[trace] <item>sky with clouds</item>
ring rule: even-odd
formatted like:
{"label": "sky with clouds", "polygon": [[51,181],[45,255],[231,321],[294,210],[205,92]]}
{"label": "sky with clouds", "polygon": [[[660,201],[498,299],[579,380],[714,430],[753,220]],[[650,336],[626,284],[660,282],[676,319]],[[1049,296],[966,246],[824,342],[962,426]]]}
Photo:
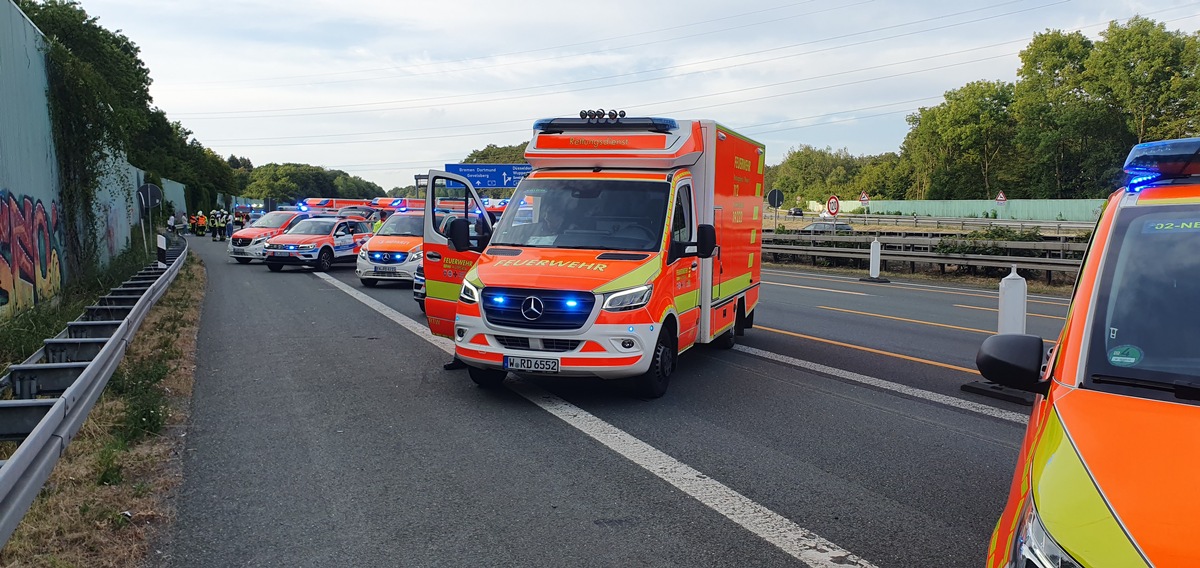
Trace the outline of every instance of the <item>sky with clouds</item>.
{"label": "sky with clouds", "polygon": [[766,144],[768,164],[778,164],[790,149],[805,144],[871,154],[897,150],[907,131],[905,116],[920,107],[938,105],[944,92],[976,80],[1014,80],[1019,54],[1034,34],[1050,29],[1079,30],[1096,39],[1110,21],[1142,15],[1191,34],[1200,28],[1200,3],[1177,0],[1023,0],[959,1],[818,0],[741,2],[721,0],[607,0],[600,2],[481,0],[226,0],[79,0],[83,8],[109,30],[120,30],[141,47],[141,57],[151,71],[154,103],[219,154],[246,156],[254,163],[298,162],[345,170],[388,188],[413,184],[413,175],[459,161],[487,144],[512,145],[528,140],[534,119],[576,115],[583,108],[624,109],[629,115],[714,119]]}

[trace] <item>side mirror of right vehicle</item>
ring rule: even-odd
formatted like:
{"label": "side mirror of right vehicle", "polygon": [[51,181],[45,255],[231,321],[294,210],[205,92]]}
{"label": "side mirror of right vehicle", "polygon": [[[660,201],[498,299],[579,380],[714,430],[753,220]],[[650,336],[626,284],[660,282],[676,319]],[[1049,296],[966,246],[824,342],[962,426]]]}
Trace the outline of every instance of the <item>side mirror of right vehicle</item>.
{"label": "side mirror of right vehicle", "polygon": [[715,226],[708,224],[700,224],[697,228],[697,256],[702,259],[711,257],[717,245]]}
{"label": "side mirror of right vehicle", "polygon": [[470,221],[465,218],[460,217],[451,221],[448,227],[448,233],[449,243],[453,251],[461,252],[470,250]]}
{"label": "side mirror of right vehicle", "polygon": [[1038,336],[1023,334],[999,334],[986,338],[977,353],[976,365],[983,377],[992,382],[1014,389],[1041,394],[1047,394],[1050,382],[1041,380],[1041,369],[1045,354],[1043,340]]}

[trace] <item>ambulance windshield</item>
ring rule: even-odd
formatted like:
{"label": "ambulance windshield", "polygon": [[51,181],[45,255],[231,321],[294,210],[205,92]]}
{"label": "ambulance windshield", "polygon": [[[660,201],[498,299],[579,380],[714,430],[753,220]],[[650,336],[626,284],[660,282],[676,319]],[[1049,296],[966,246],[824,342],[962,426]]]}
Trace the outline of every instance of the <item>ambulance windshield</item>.
{"label": "ambulance windshield", "polygon": [[1200,268],[1200,206],[1193,205],[1132,206],[1120,211],[1111,234],[1099,287],[1089,348],[1086,381],[1095,388],[1148,396],[1147,389],[1170,391],[1179,383],[1200,385],[1200,353],[1196,342],[1200,335],[1200,287],[1197,283]]}
{"label": "ambulance windshield", "polygon": [[295,213],[289,212],[276,211],[270,212],[264,215],[252,224],[251,227],[256,228],[278,228],[283,226],[295,216]]}
{"label": "ambulance windshield", "polygon": [[287,234],[306,235],[325,235],[330,233],[333,229],[334,221],[330,220],[307,219],[299,222],[294,227],[287,231]]}
{"label": "ambulance windshield", "polygon": [[380,228],[376,235],[381,236],[420,236],[423,234],[424,222],[424,217],[419,215],[392,215]]}
{"label": "ambulance windshield", "polygon": [[527,179],[522,181],[498,223],[491,241],[491,245],[552,248],[657,252],[661,245],[669,195],[669,183],[661,181],[599,180],[593,179]]}

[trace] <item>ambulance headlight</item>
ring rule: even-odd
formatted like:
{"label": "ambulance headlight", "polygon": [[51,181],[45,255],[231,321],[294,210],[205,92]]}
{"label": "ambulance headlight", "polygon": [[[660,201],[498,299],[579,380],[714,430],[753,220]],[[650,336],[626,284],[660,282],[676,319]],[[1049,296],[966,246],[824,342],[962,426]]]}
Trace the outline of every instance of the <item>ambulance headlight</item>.
{"label": "ambulance headlight", "polygon": [[650,300],[652,296],[652,285],[644,285],[634,288],[610,293],[606,294],[604,298],[603,309],[609,311],[626,311],[644,307]]}
{"label": "ambulance headlight", "polygon": [[409,251],[408,256],[408,260],[411,261],[420,260],[423,251],[421,245],[419,245]]}
{"label": "ambulance headlight", "polygon": [[368,251],[365,246],[360,249],[359,258],[367,261],[368,257]]}
{"label": "ambulance headlight", "polygon": [[251,243],[251,246],[259,244],[264,243],[269,239],[269,236],[266,235],[254,238]]}
{"label": "ambulance headlight", "polygon": [[459,301],[468,304],[476,304],[479,300],[479,290],[472,284],[464,279],[462,288],[460,292]]}

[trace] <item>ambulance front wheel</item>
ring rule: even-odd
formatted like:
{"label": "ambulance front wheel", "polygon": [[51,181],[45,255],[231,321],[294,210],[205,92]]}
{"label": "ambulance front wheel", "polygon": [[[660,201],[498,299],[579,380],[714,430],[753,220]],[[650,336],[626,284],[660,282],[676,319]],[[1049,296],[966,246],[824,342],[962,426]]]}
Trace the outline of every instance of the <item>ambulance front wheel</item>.
{"label": "ambulance front wheel", "polygon": [[364,287],[374,287],[378,284],[378,280],[365,278],[360,278],[360,281]]}
{"label": "ambulance front wheel", "polygon": [[426,311],[425,302],[422,300],[418,300],[417,303],[421,312],[426,314]]}
{"label": "ambulance front wheel", "polygon": [[473,366],[468,366],[468,372],[472,381],[482,388],[492,389],[497,388],[501,385],[507,376],[507,371],[502,370],[478,368]]}
{"label": "ambulance front wheel", "polygon": [[319,272],[325,272],[331,269],[334,260],[334,256],[332,251],[327,248],[323,248],[318,255],[314,268]]}
{"label": "ambulance front wheel", "polygon": [[664,395],[669,385],[670,377],[675,368],[677,355],[677,351],[674,345],[675,333],[672,327],[665,326],[660,333],[653,352],[651,365],[648,371],[644,374],[635,378],[633,386],[638,395],[647,398],[658,398]]}

